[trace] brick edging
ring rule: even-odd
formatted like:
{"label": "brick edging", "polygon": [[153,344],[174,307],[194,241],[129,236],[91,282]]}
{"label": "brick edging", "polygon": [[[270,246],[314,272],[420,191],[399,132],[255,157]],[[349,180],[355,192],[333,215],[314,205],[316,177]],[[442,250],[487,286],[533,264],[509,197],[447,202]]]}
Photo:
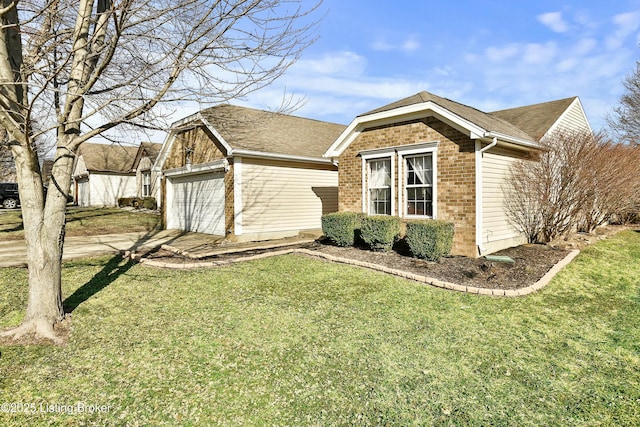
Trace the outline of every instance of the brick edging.
{"label": "brick edging", "polygon": [[573,250],[557,263],[541,278],[535,283],[527,287],[511,290],[484,288],[460,285],[435,279],[425,276],[362,261],[339,257],[319,252],[312,251],[304,249],[299,249],[295,252],[304,253],[308,255],[321,257],[336,262],[358,266],[395,275],[404,278],[428,284],[432,286],[462,292],[484,295],[514,297],[528,295],[545,287],[558,272],[567,265],[579,254],[580,250]]}
{"label": "brick edging", "polygon": [[125,256],[151,267],[174,269],[182,269],[205,268],[283,255],[293,253],[298,253],[326,259],[330,261],[371,269],[433,286],[440,288],[480,295],[514,297],[528,295],[541,289],[547,285],[555,275],[573,260],[579,254],[580,250],[574,250],[557,263],[541,278],[535,283],[527,287],[511,290],[482,288],[460,285],[401,270],[394,269],[380,265],[352,259],[339,257],[307,249],[287,249],[278,251],[273,251],[251,256],[233,259],[226,261],[213,261],[197,263],[191,262],[175,263],[142,258],[134,253],[125,253]]}

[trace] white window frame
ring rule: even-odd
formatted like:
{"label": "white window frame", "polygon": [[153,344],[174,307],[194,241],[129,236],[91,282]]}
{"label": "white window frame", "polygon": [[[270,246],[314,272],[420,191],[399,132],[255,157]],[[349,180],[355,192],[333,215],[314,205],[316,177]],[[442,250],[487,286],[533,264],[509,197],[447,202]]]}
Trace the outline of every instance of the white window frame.
{"label": "white window frame", "polygon": [[[421,219],[437,219],[437,154],[438,142],[430,142],[397,148],[398,160],[398,177],[397,181],[399,210],[402,217]],[[407,157],[412,157],[425,156],[430,154],[432,158],[432,216],[424,215],[409,215],[407,209],[407,204],[405,204],[407,187],[405,167],[405,162]]]}
{"label": "white window frame", "polygon": [[151,197],[151,171],[144,171],[141,173],[142,177],[142,196],[145,197]]}
{"label": "white window frame", "polygon": [[390,216],[396,215],[395,198],[396,200],[395,171],[395,149],[391,148],[386,149],[372,150],[360,153],[362,160],[362,212],[372,215],[375,215],[370,212],[369,187],[368,172],[369,174],[369,161],[374,160],[390,160],[391,176],[390,182],[391,202],[391,207]]}

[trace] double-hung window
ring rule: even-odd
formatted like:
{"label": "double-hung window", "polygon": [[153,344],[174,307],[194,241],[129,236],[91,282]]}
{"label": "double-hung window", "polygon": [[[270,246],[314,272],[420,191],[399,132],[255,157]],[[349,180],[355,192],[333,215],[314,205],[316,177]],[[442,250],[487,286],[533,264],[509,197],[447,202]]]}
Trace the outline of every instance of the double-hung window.
{"label": "double-hung window", "polygon": [[433,217],[433,157],[430,152],[429,154],[417,155],[404,157],[405,183],[405,211],[407,216],[420,216]]}
{"label": "double-hung window", "polygon": [[392,183],[391,158],[383,158],[381,159],[372,159],[367,162],[368,168],[369,215],[391,215],[392,211],[392,191],[391,187]]}
{"label": "double-hung window", "polygon": [[150,171],[146,171],[142,172],[142,196],[145,197],[150,197],[151,195],[151,175]]}
{"label": "double-hung window", "polygon": [[400,217],[435,218],[437,210],[437,156],[438,142],[426,142],[415,144],[363,151],[359,153],[362,159],[362,211],[372,215],[396,215]]}

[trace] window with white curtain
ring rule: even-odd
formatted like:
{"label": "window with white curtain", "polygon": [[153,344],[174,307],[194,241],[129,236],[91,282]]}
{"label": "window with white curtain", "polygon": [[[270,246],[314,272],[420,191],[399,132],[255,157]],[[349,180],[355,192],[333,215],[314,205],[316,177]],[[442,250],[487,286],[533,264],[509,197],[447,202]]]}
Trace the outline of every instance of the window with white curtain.
{"label": "window with white curtain", "polygon": [[391,175],[391,159],[377,159],[368,161],[368,181],[369,203],[369,214],[374,215],[391,215],[391,198],[392,194],[391,189],[392,180]]}
{"label": "window with white curtain", "polygon": [[405,162],[404,166],[405,174],[405,192],[406,214],[410,216],[420,216],[433,217],[433,161],[432,154],[405,157]]}

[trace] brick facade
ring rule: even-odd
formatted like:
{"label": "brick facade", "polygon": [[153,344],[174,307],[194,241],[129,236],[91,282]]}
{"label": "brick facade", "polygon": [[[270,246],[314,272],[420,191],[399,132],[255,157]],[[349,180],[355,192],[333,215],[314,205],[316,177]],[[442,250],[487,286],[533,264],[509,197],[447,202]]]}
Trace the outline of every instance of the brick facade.
{"label": "brick facade", "polygon": [[224,159],[226,155],[222,148],[221,144],[214,143],[215,139],[202,127],[198,127],[181,133],[176,136],[170,152],[164,165],[165,170],[182,167],[186,165],[187,152],[189,151],[191,156],[190,160],[193,165]]}
{"label": "brick facade", "polygon": [[[368,150],[388,148],[430,142],[438,142],[437,155],[437,218],[453,222],[455,227],[453,254],[477,257],[476,236],[476,204],[475,141],[452,127],[433,117],[366,129],[349,145],[339,158],[339,211],[362,212],[362,159],[358,153]],[[395,211],[391,214],[396,215],[402,210],[398,203],[398,192],[405,189],[396,189],[395,198]],[[398,164],[396,156],[394,175],[398,177]],[[397,185],[397,180],[392,184]]]}

